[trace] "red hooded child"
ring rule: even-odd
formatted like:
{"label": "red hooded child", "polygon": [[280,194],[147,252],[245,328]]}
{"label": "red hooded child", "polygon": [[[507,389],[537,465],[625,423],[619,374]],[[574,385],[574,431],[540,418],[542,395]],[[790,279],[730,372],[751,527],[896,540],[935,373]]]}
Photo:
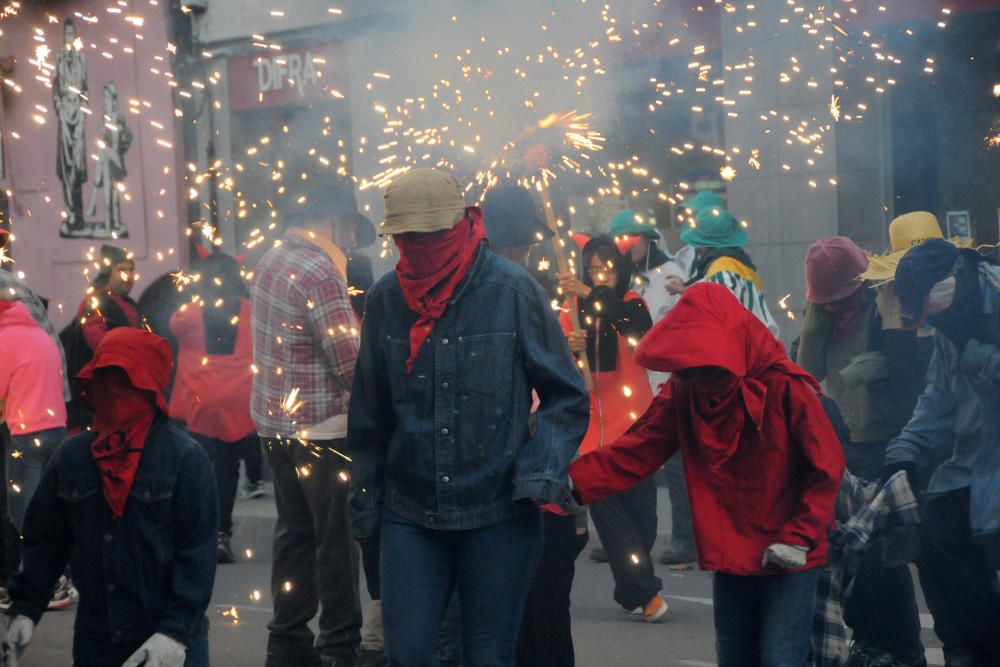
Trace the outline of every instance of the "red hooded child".
{"label": "red hooded child", "polygon": [[[683,455],[700,568],[741,575],[776,574],[783,570],[773,565],[762,565],[763,554],[774,544],[789,545],[807,550],[805,569],[824,565],[827,555],[827,529],[831,523],[844,465],[842,450],[819,401],[820,389],[813,378],[789,360],[777,339],[721,285],[706,283],[692,286],[673,310],[647,334],[636,350],[636,363],[648,369],[674,373],[645,413],[626,434],[608,446],[581,457],[569,469],[578,495],[586,504],[621,491],[650,476],[679,450]],[[688,383],[676,373],[706,366],[727,371],[714,373],[714,385]]]}

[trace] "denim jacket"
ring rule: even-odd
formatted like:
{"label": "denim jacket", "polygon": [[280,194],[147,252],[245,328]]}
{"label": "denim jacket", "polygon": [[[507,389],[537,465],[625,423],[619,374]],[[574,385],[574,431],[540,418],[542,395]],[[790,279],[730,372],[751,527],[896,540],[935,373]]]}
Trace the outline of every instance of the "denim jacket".
{"label": "denim jacket", "polygon": [[84,432],[66,441],[54,454],[27,509],[24,526],[23,569],[12,577],[8,591],[12,599],[11,614],[24,614],[37,623],[45,611],[56,582],[69,562],[80,599],[75,624],[75,633],[105,642],[141,642],[158,631],[186,645],[202,632],[215,578],[218,506],[212,466],[204,451],[177,427],[159,417],[149,433],[122,517],[116,521],[104,496],[100,471],[90,453],[94,432]]}
{"label": "denim jacket", "polygon": [[[347,448],[352,459],[351,502],[355,535],[362,539],[375,534],[383,507],[428,528],[458,530],[477,528],[511,518],[531,506],[532,499],[561,503],[568,501],[566,469],[585,434],[589,419],[589,399],[547,295],[523,267],[498,256],[484,242],[466,279],[461,283],[417,356],[411,374],[405,370],[410,351],[409,332],[418,317],[407,305],[395,272],[385,275],[368,294],[349,413]],[[528,432],[533,388],[540,398],[536,431]]]}
{"label": "denim jacket", "polygon": [[[980,541],[1000,544],[1000,346],[972,338],[961,351],[939,331],[934,338],[934,350],[928,373],[928,385],[921,397],[910,421],[899,436],[888,445],[886,463],[915,462],[923,466],[936,465],[926,490],[931,494],[941,494],[965,488],[970,488],[970,519],[973,536]],[[1000,267],[980,265],[980,276],[983,316],[989,318],[989,329],[995,340],[1000,339]]]}

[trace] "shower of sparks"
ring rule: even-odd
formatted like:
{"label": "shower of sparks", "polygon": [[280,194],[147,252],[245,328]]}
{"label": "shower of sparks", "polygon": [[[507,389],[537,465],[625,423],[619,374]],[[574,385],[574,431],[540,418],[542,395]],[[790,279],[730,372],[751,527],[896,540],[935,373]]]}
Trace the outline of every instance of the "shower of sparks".
{"label": "shower of sparks", "polygon": [[840,121],[841,115],[840,98],[834,94],[831,98],[829,105],[829,111],[835,122]]}
{"label": "shower of sparks", "polygon": [[720,176],[723,180],[727,182],[732,181],[736,177],[737,173],[736,169],[730,165],[726,165],[720,169]]}

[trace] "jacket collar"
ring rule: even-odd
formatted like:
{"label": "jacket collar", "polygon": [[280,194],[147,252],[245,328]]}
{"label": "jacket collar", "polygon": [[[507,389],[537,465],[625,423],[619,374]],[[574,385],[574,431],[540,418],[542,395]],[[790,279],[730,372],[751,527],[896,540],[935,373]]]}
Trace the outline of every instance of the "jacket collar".
{"label": "jacket collar", "polygon": [[489,247],[489,242],[485,240],[480,243],[476,258],[468,274],[457,287],[449,303],[454,304],[459,300],[470,285],[477,282],[486,263],[493,253]]}

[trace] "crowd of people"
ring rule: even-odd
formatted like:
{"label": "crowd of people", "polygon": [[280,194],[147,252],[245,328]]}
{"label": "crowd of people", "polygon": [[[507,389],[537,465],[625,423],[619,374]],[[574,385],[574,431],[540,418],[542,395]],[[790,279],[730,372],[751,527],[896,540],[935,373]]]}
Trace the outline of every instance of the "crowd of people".
{"label": "crowd of people", "polygon": [[[208,666],[208,610],[217,564],[233,563],[233,511],[243,459],[254,494],[260,492],[262,449],[272,474],[276,509],[266,667],[473,665],[564,667],[575,665],[570,606],[576,560],[596,528],[595,558],[609,562],[616,605],[648,623],[671,615],[652,554],[658,526],[656,473],[663,468],[671,501],[672,543],[659,561],[712,571],[716,652],[720,666],[925,666],[913,562],[948,666],[989,667],[1000,659],[1000,266],[964,242],[945,239],[933,214],[913,211],[891,222],[889,253],[871,255],[843,236],[816,241],[805,260],[806,301],[800,337],[786,350],[746,245],[749,235],[716,192],[697,192],[683,201],[683,249],[670,255],[653,220],[626,209],[609,221],[607,234],[574,237],[551,286],[526,267],[532,247],[552,240],[556,229],[528,189],[504,184],[487,191],[481,207],[466,203],[464,186],[448,172],[416,168],[388,184],[380,228],[358,211],[352,183],[297,182],[280,217],[281,238],[254,262],[200,246],[190,267],[133,301],[134,257],[121,247],[103,246],[96,274],[72,321],[58,336],[39,297],[13,273],[0,270],[0,397],[5,425],[5,529],[1,603],[10,618],[3,650],[17,657],[27,648],[43,612],[78,603],[72,652],[77,666]],[[379,233],[390,237],[399,253],[395,268],[376,280],[363,251]],[[372,604],[362,610],[361,573]]]}

